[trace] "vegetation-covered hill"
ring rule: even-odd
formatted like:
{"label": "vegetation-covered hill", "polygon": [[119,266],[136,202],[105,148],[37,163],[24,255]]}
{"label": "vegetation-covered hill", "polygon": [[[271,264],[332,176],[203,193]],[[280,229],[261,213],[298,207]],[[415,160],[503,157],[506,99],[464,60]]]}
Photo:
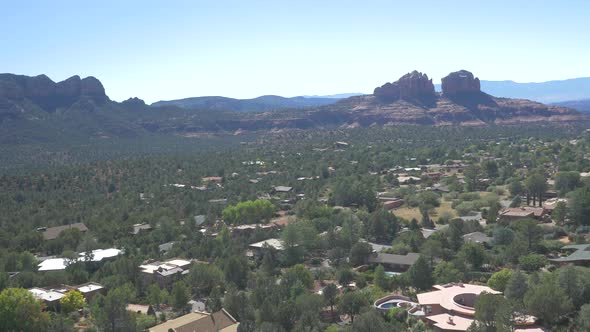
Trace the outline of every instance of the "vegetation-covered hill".
{"label": "vegetation-covered hill", "polygon": [[238,112],[252,112],[269,111],[292,108],[304,108],[331,104],[339,100],[339,98],[303,97],[295,97],[287,98],[279,96],[269,95],[250,99],[238,99],[216,96],[196,97],[165,101],[159,101],[152,104],[152,106],[176,106],[188,109],[211,110],[216,110]]}
{"label": "vegetation-covered hill", "polygon": [[[426,323],[411,316],[406,307],[380,312],[372,304],[387,294],[402,294],[415,303],[417,294],[431,290],[434,284],[486,284],[503,295],[481,295],[475,299],[475,323],[512,326],[515,312],[534,316],[535,324],[554,331],[570,329],[585,331],[590,325],[590,269],[582,266],[560,266],[549,259],[568,255],[560,250],[565,242],[582,243],[589,239],[590,182],[583,175],[590,171],[590,140],[583,127],[529,124],[525,126],[458,127],[404,126],[260,133],[239,144],[215,142],[214,137],[163,141],[171,136],[145,136],[150,144],[168,146],[149,156],[133,149],[126,140],[118,139],[120,146],[94,142],[69,149],[71,160],[36,169],[24,167],[0,175],[0,276],[1,330],[71,331],[82,325],[90,330],[140,331],[193,310],[186,304],[204,300],[206,310],[214,312],[223,308],[240,322],[240,331],[324,331],[345,332],[430,331]],[[64,300],[60,311],[48,313],[26,288],[84,284],[89,281],[103,285],[107,293],[69,303]],[[72,262],[63,270],[38,271],[38,260],[48,255],[69,258],[87,250],[114,247],[125,253],[102,263]],[[500,216],[508,205],[534,209],[526,197],[543,197],[546,193],[558,196],[561,201],[537,220],[525,218],[511,221]],[[140,265],[179,258],[192,261],[192,267],[182,272],[164,267],[175,274],[164,284],[149,277]],[[384,257],[419,256],[406,270],[371,262],[374,250]],[[67,228],[54,239],[44,239],[43,227],[82,223],[89,229]],[[150,304],[158,315],[144,315],[125,310],[128,304]],[[275,238],[284,246],[278,249],[265,246],[255,252],[250,244]],[[402,199],[402,205],[387,211],[386,202],[392,198]],[[108,149],[125,153],[102,155]],[[134,234],[138,223],[147,228]],[[75,158],[86,157],[75,165]]]}
{"label": "vegetation-covered hill", "polygon": [[[406,75],[396,82],[387,84],[375,90],[375,95],[355,96],[331,104],[303,109],[293,108],[280,111],[252,112],[230,112],[237,109],[229,103],[213,103],[211,107],[203,104],[204,109],[187,109],[175,106],[149,106],[135,97],[121,103],[110,101],[99,81],[94,78],[81,79],[76,76],[62,82],[55,83],[45,76],[30,77],[7,74],[0,75],[0,144],[31,144],[53,142],[100,140],[140,137],[146,135],[168,135],[190,137],[214,134],[241,134],[245,132],[274,131],[293,129],[343,128],[382,125],[388,126],[404,124],[419,125],[457,125],[480,126],[499,124],[580,122],[586,118],[579,113],[570,109],[527,101],[493,97],[479,91],[479,82],[468,72],[452,73],[442,93],[435,93],[432,83],[427,77],[416,72]],[[314,99],[294,98],[283,106],[298,107]],[[250,101],[266,104],[270,100],[286,101],[281,97],[267,96]],[[333,99],[322,99],[322,103],[335,101]]]}
{"label": "vegetation-covered hill", "polygon": [[555,103],[555,105],[566,107],[577,110],[578,111],[582,113],[589,114],[590,114],[590,99],[584,99],[580,100],[576,100],[566,101]]}

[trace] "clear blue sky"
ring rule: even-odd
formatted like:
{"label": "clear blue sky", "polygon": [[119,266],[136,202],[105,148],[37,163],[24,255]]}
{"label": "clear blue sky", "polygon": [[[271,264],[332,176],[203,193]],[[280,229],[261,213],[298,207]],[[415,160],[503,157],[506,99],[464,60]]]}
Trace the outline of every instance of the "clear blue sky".
{"label": "clear blue sky", "polygon": [[110,98],[120,101],[135,95],[149,102],[193,96],[216,95],[243,98],[272,94],[287,96],[355,92],[372,92],[373,88],[415,69],[425,72],[437,82],[452,70],[467,69],[483,80],[510,80],[529,82],[590,76],[590,1],[473,1],[434,0],[430,1],[281,1],[236,0],[195,1],[107,0],[95,1],[35,0],[4,1],[0,23],[0,71],[29,75],[46,74],[56,82],[73,75],[95,76],[102,81]]}

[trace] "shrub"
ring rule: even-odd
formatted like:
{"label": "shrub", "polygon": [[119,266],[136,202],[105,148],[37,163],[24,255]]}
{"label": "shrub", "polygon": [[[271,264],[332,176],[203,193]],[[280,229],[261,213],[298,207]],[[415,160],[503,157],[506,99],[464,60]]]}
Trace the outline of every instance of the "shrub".
{"label": "shrub", "polygon": [[493,274],[487,282],[488,286],[495,290],[502,292],[504,292],[505,289],[509,279],[512,277],[512,270],[508,269],[502,269],[502,270]]}
{"label": "shrub", "polygon": [[530,255],[521,256],[519,259],[519,264],[522,269],[531,272],[538,270],[543,267],[547,264],[547,260],[543,255],[535,254],[528,254]]}

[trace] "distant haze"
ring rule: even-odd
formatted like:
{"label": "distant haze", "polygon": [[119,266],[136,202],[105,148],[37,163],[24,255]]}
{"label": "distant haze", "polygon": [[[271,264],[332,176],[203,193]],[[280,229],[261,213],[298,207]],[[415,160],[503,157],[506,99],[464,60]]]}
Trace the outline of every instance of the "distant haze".
{"label": "distant haze", "polygon": [[[552,103],[566,101],[585,99],[590,99],[590,76],[583,78],[579,78],[563,80],[534,83],[519,83],[512,81],[491,81],[481,80],[481,90],[493,96],[509,98],[527,99],[547,103]],[[440,85],[436,84],[435,87],[440,92]]]}
{"label": "distant haze", "polygon": [[148,103],[198,96],[224,96],[241,99],[249,99],[263,95],[294,96],[358,92],[371,93],[373,88],[392,81],[413,70],[426,73],[437,82],[450,72],[466,69],[483,80],[513,80],[519,82],[534,82],[590,76],[588,32],[589,1],[573,0],[565,2],[524,0],[468,1],[310,1],[231,0],[217,1],[4,1],[2,8],[6,14],[0,21],[3,48],[0,54],[0,71],[35,76],[43,73],[58,82],[74,75],[97,77],[103,84],[110,99],[120,101],[137,96]]}
{"label": "distant haze", "polygon": [[[590,77],[563,80],[532,83],[520,83],[508,80],[502,81],[493,81],[481,80],[481,91],[496,97],[527,99],[544,103],[555,103],[567,101],[590,99]],[[297,108],[329,104],[337,100],[364,94],[372,94],[373,88],[368,92],[364,93],[343,93],[327,95],[306,95],[298,97],[286,98],[275,96],[263,96],[251,99],[237,99],[219,97],[188,96],[183,99],[167,101],[160,101],[153,104],[157,106],[174,105],[190,108],[198,106],[203,107],[207,103],[206,109],[226,108],[240,111],[228,106],[228,102],[234,103],[238,101],[247,102],[248,109],[263,110],[274,109],[277,105],[290,108]],[[440,91],[440,84],[435,84],[435,90]],[[379,81],[375,86],[385,83]]]}
{"label": "distant haze", "polygon": [[362,95],[365,93],[356,92],[358,93],[343,93],[328,95],[313,95],[307,96],[309,95],[302,96],[305,98],[332,98],[339,99],[346,98],[354,96]]}

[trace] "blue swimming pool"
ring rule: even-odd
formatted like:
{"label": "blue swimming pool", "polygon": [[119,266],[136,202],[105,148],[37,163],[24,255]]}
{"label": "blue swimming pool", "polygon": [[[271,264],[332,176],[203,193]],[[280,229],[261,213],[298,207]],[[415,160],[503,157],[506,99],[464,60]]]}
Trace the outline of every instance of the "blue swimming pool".
{"label": "blue swimming pool", "polygon": [[[396,298],[392,298],[390,299],[386,299],[382,302],[383,303],[375,304],[376,309],[387,310],[394,308],[403,308],[408,309],[417,305],[416,303],[403,299]],[[379,302],[380,300],[376,301]]]}
{"label": "blue swimming pool", "polygon": [[386,275],[390,277],[396,276],[401,274],[402,273],[394,272],[385,272],[385,276]]}
{"label": "blue swimming pool", "polygon": [[396,307],[397,307],[397,303],[391,302],[388,302],[384,303],[378,306],[381,308],[386,309],[390,309]]}

